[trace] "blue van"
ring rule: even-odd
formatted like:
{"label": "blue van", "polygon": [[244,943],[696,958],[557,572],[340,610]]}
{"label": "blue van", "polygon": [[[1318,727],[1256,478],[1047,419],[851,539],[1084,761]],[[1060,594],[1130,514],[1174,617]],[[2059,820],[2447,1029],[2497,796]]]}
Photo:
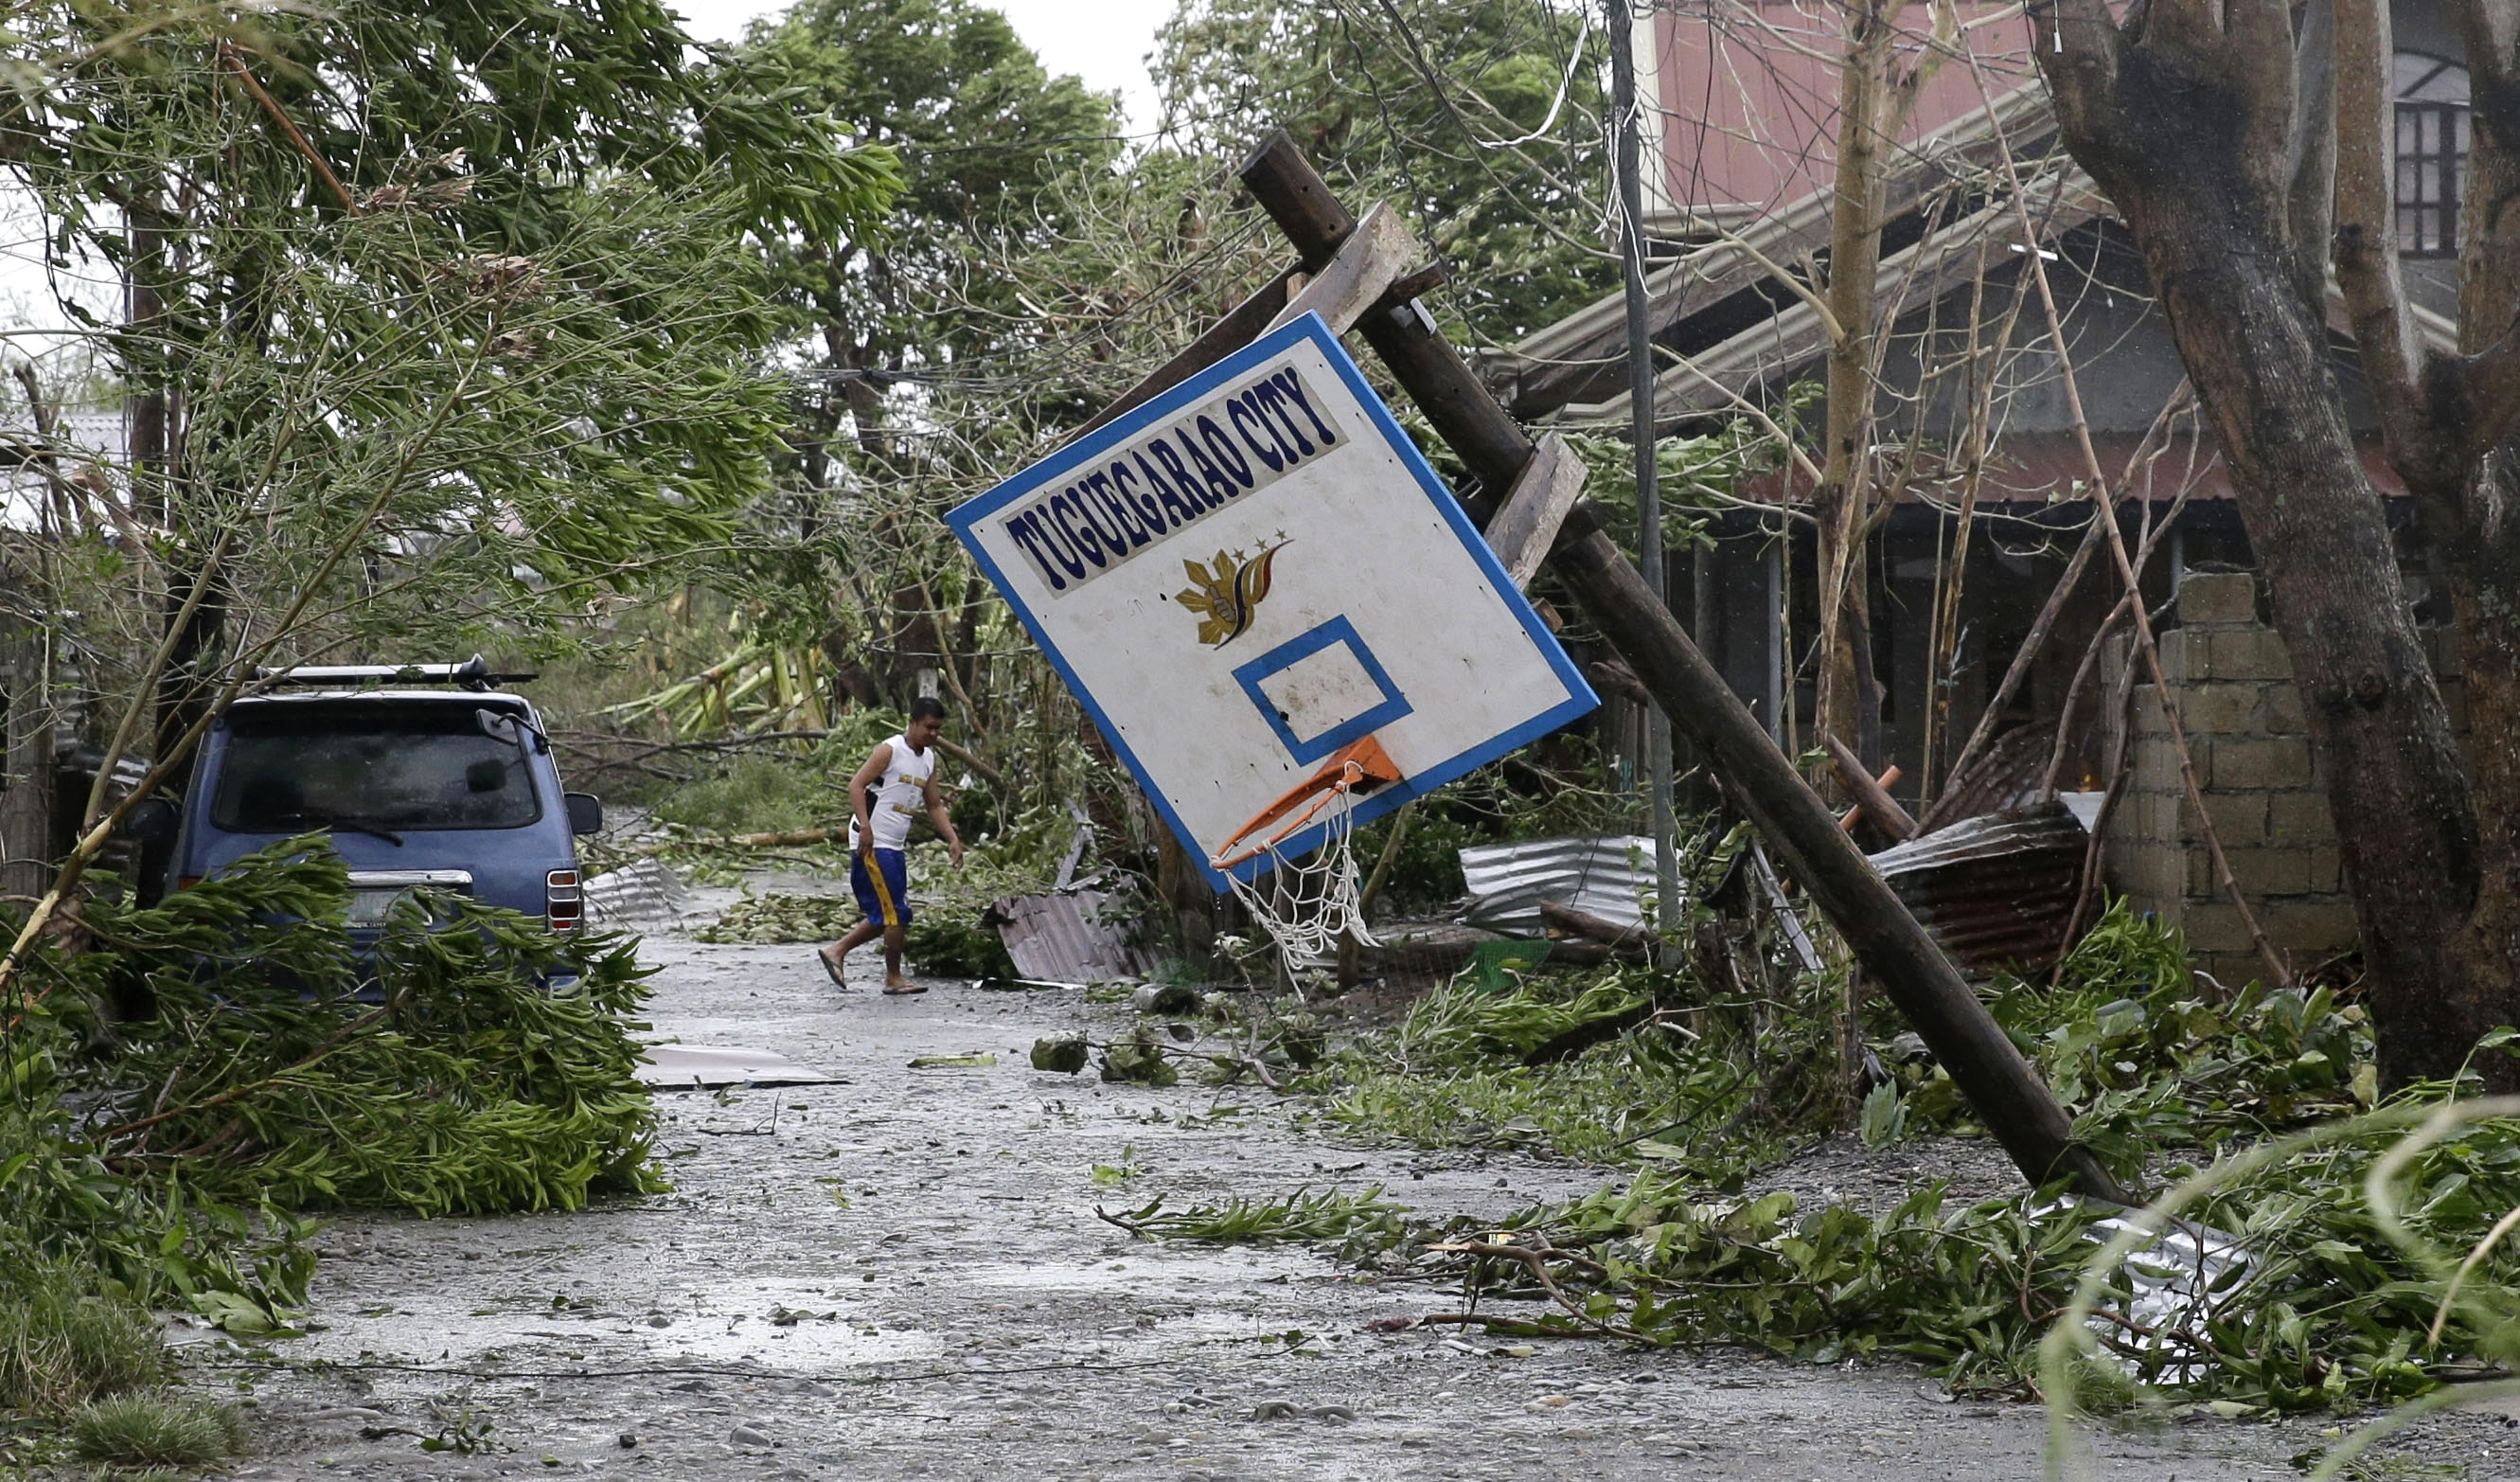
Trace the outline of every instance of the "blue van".
{"label": "blue van", "polygon": [[575,837],[602,828],[601,803],[591,795],[564,792],[540,719],[526,699],[496,686],[531,675],[495,675],[478,655],[461,665],[309,667],[265,675],[292,691],[240,700],[206,733],[190,794],[141,830],[175,834],[166,884],[182,890],[275,841],[325,830],[350,870],[349,928],[361,946],[377,939],[389,906],[414,888],[434,887],[539,918],[554,932],[575,932],[583,921],[583,887]]}

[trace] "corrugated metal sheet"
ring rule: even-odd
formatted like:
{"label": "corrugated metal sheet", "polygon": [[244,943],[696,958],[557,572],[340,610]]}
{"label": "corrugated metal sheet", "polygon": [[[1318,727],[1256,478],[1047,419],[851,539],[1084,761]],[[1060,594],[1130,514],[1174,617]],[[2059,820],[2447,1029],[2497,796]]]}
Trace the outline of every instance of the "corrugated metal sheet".
{"label": "corrugated metal sheet", "polygon": [[1642,923],[1642,895],[1653,889],[1653,840],[1642,836],[1602,838],[1568,838],[1461,849],[1459,857],[1472,903],[1462,919],[1469,924],[1511,935],[1534,937],[1545,935],[1539,904],[1550,900],[1625,927]]}
{"label": "corrugated metal sheet", "polygon": [[2053,739],[2053,724],[2024,724],[1997,736],[1964,776],[1953,781],[1919,819],[1920,830],[1926,835],[1963,819],[2033,806],[2040,795]]}
{"label": "corrugated metal sheet", "polygon": [[1155,954],[1129,940],[1122,929],[1129,917],[1110,893],[1082,888],[1049,895],[1004,898],[992,903],[990,916],[1020,976],[1031,981],[1058,983],[1094,983],[1149,972],[1157,963]]}
{"label": "corrugated metal sheet", "polygon": [[2088,843],[2085,829],[2061,803],[2048,804],[1972,817],[1870,857],[1872,864],[1964,971],[1987,972],[2003,966],[2031,972],[2054,962],[2073,904]]}
{"label": "corrugated metal sheet", "polygon": [[584,885],[585,909],[589,923],[600,928],[671,927],[696,908],[688,891],[676,873],[659,859],[642,858],[616,869],[593,876]]}

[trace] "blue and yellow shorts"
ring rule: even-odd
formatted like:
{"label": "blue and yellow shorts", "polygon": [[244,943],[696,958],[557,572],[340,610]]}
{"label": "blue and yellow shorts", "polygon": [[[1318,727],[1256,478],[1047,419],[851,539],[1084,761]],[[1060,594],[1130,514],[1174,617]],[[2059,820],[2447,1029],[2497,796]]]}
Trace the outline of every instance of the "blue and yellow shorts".
{"label": "blue and yellow shorts", "polygon": [[913,918],[908,890],[905,851],[878,849],[873,851],[877,868],[869,871],[866,850],[852,853],[850,882],[856,901],[870,921],[884,926],[908,926]]}

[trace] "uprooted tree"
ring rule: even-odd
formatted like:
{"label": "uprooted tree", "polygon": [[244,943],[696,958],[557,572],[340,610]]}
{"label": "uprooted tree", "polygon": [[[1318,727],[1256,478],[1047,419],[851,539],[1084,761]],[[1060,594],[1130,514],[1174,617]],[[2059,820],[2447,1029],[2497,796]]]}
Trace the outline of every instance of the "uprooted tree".
{"label": "uprooted tree", "polygon": [[[2365,953],[2383,1075],[2392,1083],[2453,1074],[2483,1033],[2520,1019],[2520,508],[2512,436],[2520,402],[2520,5],[2510,0],[2446,0],[2464,39],[2474,103],[2468,210],[2461,217],[2456,345],[2426,343],[2400,277],[2391,177],[2390,16],[2375,0],[2153,0],[2116,19],[2105,0],[2035,0],[2029,11],[2068,149],[2110,197],[2138,244],[2203,410],[2214,425],[2306,704],[2314,754],[2322,765]],[[2343,387],[2330,362],[2327,269],[2331,256],[2394,470],[2409,490],[2426,533],[2447,554],[2452,609],[2463,634],[2473,732],[2467,771],[2401,583],[2380,493],[2357,453]],[[2498,1062],[2487,1076],[2508,1086],[2516,1071]]]}

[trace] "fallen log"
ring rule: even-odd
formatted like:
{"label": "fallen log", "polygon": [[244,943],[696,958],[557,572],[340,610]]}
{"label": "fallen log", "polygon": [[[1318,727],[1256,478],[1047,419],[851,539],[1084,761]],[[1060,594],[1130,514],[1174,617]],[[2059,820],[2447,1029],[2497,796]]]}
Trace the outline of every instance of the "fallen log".
{"label": "fallen log", "polygon": [[845,828],[821,828],[736,835],[694,838],[675,838],[633,845],[624,852],[635,857],[654,857],[682,849],[760,849],[809,846],[845,838]]}
{"label": "fallen log", "polygon": [[1539,903],[1543,923],[1599,944],[1622,955],[1643,961],[1646,951],[1642,925],[1624,926],[1589,912],[1554,902],[1544,901]]}

